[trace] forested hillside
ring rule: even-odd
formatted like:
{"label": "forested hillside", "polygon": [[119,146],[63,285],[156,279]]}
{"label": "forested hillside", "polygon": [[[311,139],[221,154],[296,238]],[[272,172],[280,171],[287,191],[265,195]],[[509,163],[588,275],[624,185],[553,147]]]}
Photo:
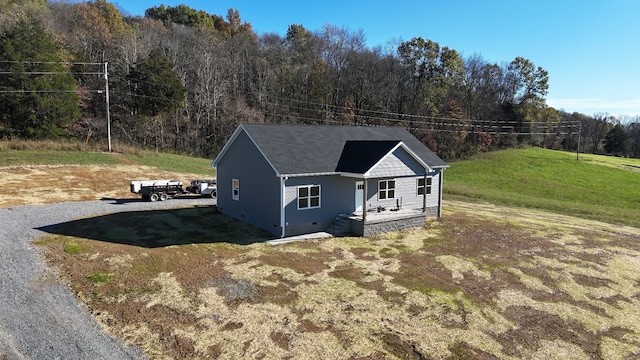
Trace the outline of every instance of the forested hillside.
{"label": "forested hillside", "polygon": [[290,24],[285,35],[256,33],[234,8],[223,15],[211,14],[183,5],[175,7],[161,5],[147,9],[144,17],[124,15],[115,5],[104,0],[77,2],[34,0],[0,0],[0,138],[37,138],[72,137],[87,142],[107,143],[107,103],[109,107],[112,137],[115,142],[210,157],[216,154],[240,122],[277,123],[382,125],[405,127],[446,160],[458,158],[481,151],[527,144],[576,151],[581,126],[581,151],[640,157],[640,119],[618,119],[605,115],[569,114],[545,105],[550,75],[544,68],[523,57],[493,63],[476,54],[464,58],[454,49],[428,39],[429,34],[421,34],[387,48],[368,48],[364,32],[325,24],[321,29],[306,29],[303,24]]}

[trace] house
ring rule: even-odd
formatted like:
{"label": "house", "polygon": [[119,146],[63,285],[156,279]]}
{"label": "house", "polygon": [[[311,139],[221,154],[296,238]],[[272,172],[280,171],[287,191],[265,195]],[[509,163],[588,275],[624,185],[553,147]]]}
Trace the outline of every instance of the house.
{"label": "house", "polygon": [[411,227],[423,226],[427,216],[441,216],[443,171],[449,166],[405,129],[400,127],[389,127],[240,124],[211,165],[217,168],[217,205],[219,211],[267,230],[277,236],[284,237],[322,231],[368,235]]}

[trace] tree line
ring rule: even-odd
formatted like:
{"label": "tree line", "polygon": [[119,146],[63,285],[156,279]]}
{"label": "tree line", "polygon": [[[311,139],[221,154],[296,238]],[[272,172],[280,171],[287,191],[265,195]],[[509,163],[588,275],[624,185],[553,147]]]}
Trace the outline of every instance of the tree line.
{"label": "tree line", "polygon": [[528,145],[576,151],[580,129],[580,151],[638,157],[640,153],[640,119],[616,119],[604,114],[588,115],[561,111],[546,105],[549,72],[523,56],[499,64],[488,61],[478,54],[463,58],[458,51],[420,36],[383,47],[368,48],[363,31],[328,25],[312,31],[299,24],[290,24],[285,35],[271,34],[257,35],[236,9],[230,9],[224,17],[181,5],[175,7],[162,5],[147,9],[144,17],[128,15],[106,0],[73,3],[41,0],[0,0],[0,138],[33,138],[72,137],[87,142],[106,143],[107,133],[105,80],[108,80],[111,133],[116,142],[207,157],[215,156],[239,123],[320,124],[341,124],[369,126],[404,126],[444,159],[462,158],[480,151]]}

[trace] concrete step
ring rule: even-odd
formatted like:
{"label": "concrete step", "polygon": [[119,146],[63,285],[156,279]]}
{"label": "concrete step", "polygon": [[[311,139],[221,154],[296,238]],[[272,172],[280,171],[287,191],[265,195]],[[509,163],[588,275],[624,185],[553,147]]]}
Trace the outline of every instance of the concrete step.
{"label": "concrete step", "polygon": [[326,232],[327,232],[335,236],[340,236],[345,235],[351,233],[351,223],[349,219],[341,217],[339,217],[330,225],[326,228]]}

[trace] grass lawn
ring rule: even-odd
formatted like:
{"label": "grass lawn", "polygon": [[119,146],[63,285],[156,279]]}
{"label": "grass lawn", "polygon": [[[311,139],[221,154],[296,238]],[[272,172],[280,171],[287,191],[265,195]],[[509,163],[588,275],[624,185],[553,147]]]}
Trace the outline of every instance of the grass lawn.
{"label": "grass lawn", "polygon": [[500,151],[478,155],[472,159],[452,163],[450,168],[445,173],[444,192],[449,199],[481,200],[494,203],[543,209],[565,214],[571,214],[608,222],[640,226],[640,160],[581,154],[580,161],[576,161],[576,154],[535,148],[527,149]]}
{"label": "grass lawn", "polygon": [[158,153],[151,151],[145,151],[134,155],[124,155],[129,160],[141,164],[155,167],[162,170],[193,174],[200,174],[204,176],[215,177],[216,173],[215,170],[211,166],[213,159],[196,158],[188,156],[162,153]]}
{"label": "grass lawn", "polygon": [[149,166],[168,171],[192,174],[198,174],[208,177],[215,177],[215,169],[211,168],[212,159],[195,158],[190,156],[162,153],[158,153],[151,151],[136,151],[136,154],[127,154],[123,155],[115,153],[81,151],[71,150],[18,150],[8,149],[0,151],[0,166],[39,165],[104,165],[133,164]]}
{"label": "grass lawn", "polygon": [[40,165],[109,165],[122,163],[122,160],[117,157],[105,153],[95,152],[56,150],[49,151],[35,150],[4,150],[0,152],[0,166]]}

